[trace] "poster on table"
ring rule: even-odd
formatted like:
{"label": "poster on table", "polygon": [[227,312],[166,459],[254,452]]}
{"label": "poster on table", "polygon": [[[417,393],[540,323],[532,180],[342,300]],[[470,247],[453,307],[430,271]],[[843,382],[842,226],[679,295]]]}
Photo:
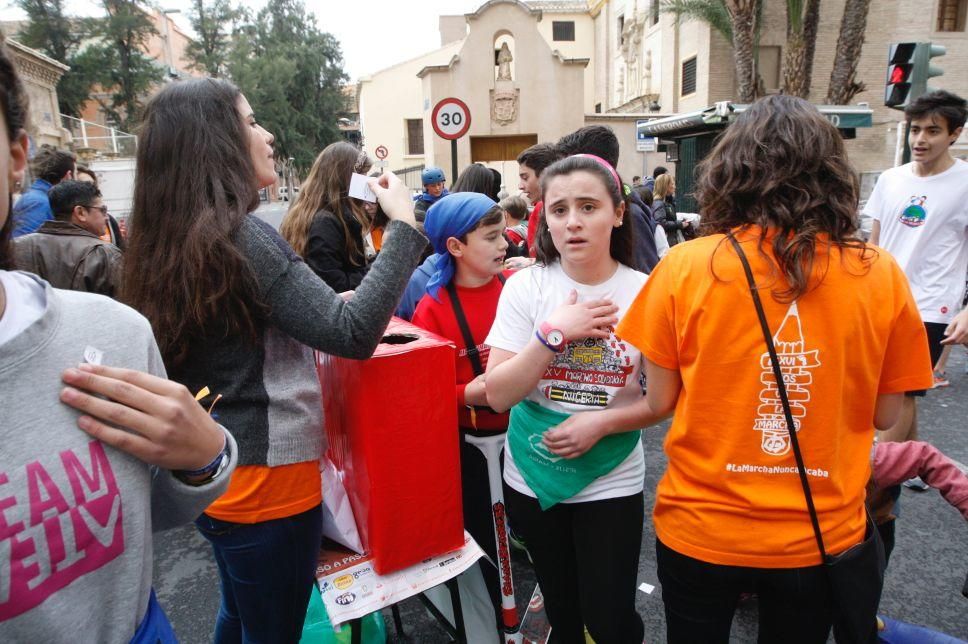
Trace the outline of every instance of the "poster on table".
{"label": "poster on table", "polygon": [[382,576],[374,572],[372,556],[358,554],[345,549],[328,549],[321,551],[316,573],[317,585],[330,620],[334,626],[379,610],[445,582],[465,571],[484,554],[468,533],[464,532],[464,544],[460,549],[424,560],[410,567]]}

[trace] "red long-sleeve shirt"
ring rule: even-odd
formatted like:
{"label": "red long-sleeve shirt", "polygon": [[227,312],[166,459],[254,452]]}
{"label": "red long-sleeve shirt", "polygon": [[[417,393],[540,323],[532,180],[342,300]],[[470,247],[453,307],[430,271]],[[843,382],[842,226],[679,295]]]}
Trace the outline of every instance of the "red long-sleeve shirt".
{"label": "red long-sleeve shirt", "polygon": [[[414,324],[453,341],[457,348],[456,376],[456,402],[458,406],[458,420],[461,427],[474,428],[471,412],[465,404],[464,392],[467,384],[476,377],[471,361],[468,357],[466,344],[451,303],[449,293],[442,287],[438,292],[439,302],[425,294],[418,304],[412,320]],[[489,350],[484,341],[494,321],[498,302],[503,285],[496,276],[492,281],[481,287],[473,288],[455,287],[473,338],[479,350],[482,366],[486,369]],[[508,413],[496,414],[486,409],[476,409],[476,429],[491,430],[505,429],[508,425]]]}
{"label": "red long-sleeve shirt", "polygon": [[543,213],[543,201],[538,201],[535,204],[529,216],[528,223],[527,240],[530,258],[536,257],[536,235],[539,221]]}

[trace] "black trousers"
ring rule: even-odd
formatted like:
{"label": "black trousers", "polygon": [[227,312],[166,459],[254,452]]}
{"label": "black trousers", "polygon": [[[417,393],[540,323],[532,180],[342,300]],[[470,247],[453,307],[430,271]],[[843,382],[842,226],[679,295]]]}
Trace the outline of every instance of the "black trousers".
{"label": "black trousers", "polygon": [[644,638],[644,625],[635,608],[636,586],[644,517],[644,502],[642,494],[585,503],[559,504],[543,512],[536,499],[517,492],[505,485],[505,495],[511,524],[526,542],[544,598],[547,615],[552,626],[551,641],[562,644],[585,644],[584,628],[598,644],[641,644]]}
{"label": "black trousers", "polygon": [[740,594],[746,592],[757,592],[759,605],[759,631],[758,640],[761,644],[778,642],[793,644],[822,644],[826,642],[832,623],[832,607],[826,573],[821,566],[784,569],[753,568],[719,565],[700,561],[674,551],[657,540],[656,545],[658,576],[661,585],[667,625],[667,640],[670,644],[704,642],[702,643],[729,643],[730,627]]}

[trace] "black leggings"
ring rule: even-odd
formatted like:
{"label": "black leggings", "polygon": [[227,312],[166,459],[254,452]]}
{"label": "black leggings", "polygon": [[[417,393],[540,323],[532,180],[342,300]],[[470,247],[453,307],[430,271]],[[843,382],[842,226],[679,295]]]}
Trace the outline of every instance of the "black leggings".
{"label": "black leggings", "polygon": [[741,593],[754,592],[758,594],[759,610],[759,626],[758,643],[822,644],[826,642],[832,623],[832,608],[825,571],[819,566],[784,569],[768,569],[718,565],[697,560],[672,550],[657,540],[656,545],[658,577],[661,585],[667,626],[667,641],[671,644],[700,642],[712,644],[729,642],[731,622]]}
{"label": "black leggings", "polygon": [[561,503],[543,512],[537,500],[517,492],[505,485],[505,495],[510,520],[515,532],[524,538],[543,594],[547,615],[552,626],[551,641],[562,644],[585,644],[584,628],[598,644],[640,644],[644,638],[644,625],[635,608],[636,589],[644,516],[644,501],[641,493],[625,497],[573,504]]}

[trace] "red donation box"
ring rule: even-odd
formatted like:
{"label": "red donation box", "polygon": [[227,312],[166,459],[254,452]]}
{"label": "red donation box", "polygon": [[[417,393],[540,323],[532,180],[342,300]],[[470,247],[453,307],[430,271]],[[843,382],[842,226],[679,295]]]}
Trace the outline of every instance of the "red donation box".
{"label": "red donation box", "polygon": [[322,387],[330,458],[342,474],[364,548],[372,555],[376,573],[385,574],[414,565],[424,559],[460,548],[464,542],[461,500],[459,441],[455,395],[455,351],[453,343],[395,317],[371,359],[360,361],[317,353],[317,368]]}

